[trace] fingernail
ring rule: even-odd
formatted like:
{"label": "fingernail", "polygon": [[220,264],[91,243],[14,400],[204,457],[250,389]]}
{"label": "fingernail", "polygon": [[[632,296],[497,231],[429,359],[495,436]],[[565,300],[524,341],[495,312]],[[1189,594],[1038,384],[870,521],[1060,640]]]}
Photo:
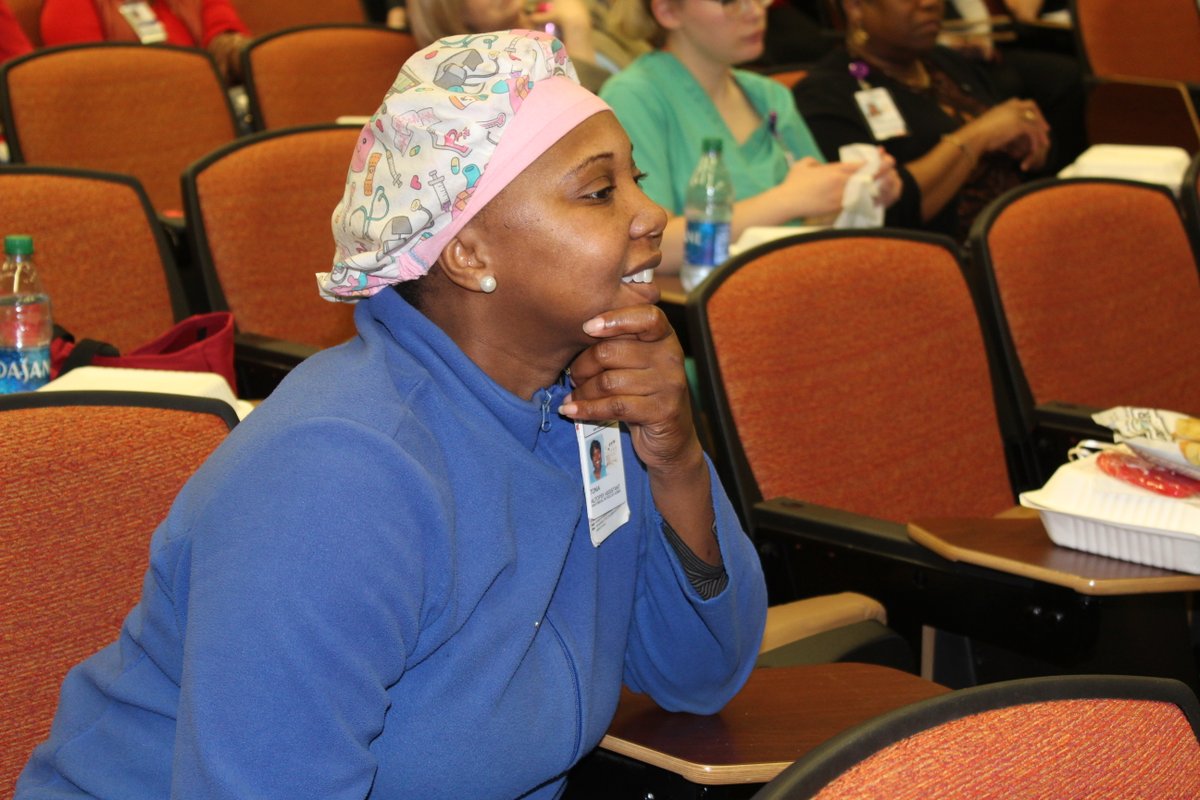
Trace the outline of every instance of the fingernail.
{"label": "fingernail", "polygon": [[605,325],[604,319],[601,317],[595,317],[584,323],[583,330],[587,333],[593,335],[599,333],[604,329]]}
{"label": "fingernail", "polygon": [[559,408],[559,414],[570,417],[578,413],[578,409],[575,403],[564,403]]}

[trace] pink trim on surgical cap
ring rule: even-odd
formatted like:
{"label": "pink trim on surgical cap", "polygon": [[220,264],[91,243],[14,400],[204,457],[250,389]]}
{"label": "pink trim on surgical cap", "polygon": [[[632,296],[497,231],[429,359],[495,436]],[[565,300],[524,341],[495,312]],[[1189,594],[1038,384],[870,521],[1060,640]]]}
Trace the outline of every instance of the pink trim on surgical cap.
{"label": "pink trim on surgical cap", "polygon": [[350,302],[372,295],[388,285],[422,277],[464,225],[547,149],[586,119],[610,107],[580,85],[562,43],[541,31],[515,30],[443,38],[408,58],[380,107],[364,127],[348,169],[344,191],[331,219],[336,248],[331,271],[317,274],[318,287],[324,299]]}
{"label": "pink trim on surgical cap", "polygon": [[468,221],[541,155],[582,122],[597,113],[610,110],[608,104],[597,96],[565,76],[557,76],[536,83],[497,146],[467,206],[446,228],[413,248],[411,255],[416,262],[431,265],[450,241]]}

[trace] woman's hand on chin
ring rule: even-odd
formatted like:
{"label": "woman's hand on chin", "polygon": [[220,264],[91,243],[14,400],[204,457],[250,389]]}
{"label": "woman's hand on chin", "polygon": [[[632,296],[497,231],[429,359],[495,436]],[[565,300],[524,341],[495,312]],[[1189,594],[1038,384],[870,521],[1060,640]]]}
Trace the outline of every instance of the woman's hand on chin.
{"label": "woman's hand on chin", "polygon": [[627,424],[636,453],[650,471],[690,467],[702,461],[702,453],[693,423],[682,349],[662,310],[653,305],[636,305],[604,312],[585,323],[584,331],[598,340],[577,357],[570,366],[574,389],[560,410],[567,417],[583,420],[617,420]]}
{"label": "woman's hand on chin", "polygon": [[693,553],[712,566],[723,560],[714,530],[714,513],[708,468],[693,424],[682,349],[662,310],[652,305],[635,305],[602,313],[584,324],[584,331],[598,340],[577,357],[571,366],[575,388],[560,410],[567,417],[594,421],[619,420],[628,427],[636,455],[646,467],[655,507]]}

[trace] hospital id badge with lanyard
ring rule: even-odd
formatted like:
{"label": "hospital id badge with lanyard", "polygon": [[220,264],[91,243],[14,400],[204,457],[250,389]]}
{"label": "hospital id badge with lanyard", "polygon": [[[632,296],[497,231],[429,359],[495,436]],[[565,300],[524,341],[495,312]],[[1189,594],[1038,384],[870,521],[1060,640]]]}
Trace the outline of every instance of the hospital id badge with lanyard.
{"label": "hospital id badge with lanyard", "polygon": [[152,44],[166,41],[167,35],[164,27],[146,0],[137,0],[133,2],[125,2],[120,5],[120,12],[125,19],[135,32],[141,44]]}
{"label": "hospital id badge with lanyard", "polygon": [[907,135],[908,133],[905,122],[887,89],[882,87],[862,88],[854,94],[855,99],[876,141],[881,141]]}
{"label": "hospital id badge with lanyard", "polygon": [[575,426],[591,542],[597,547],[618,528],[629,520],[630,515],[621,450],[620,431],[618,422],[594,424],[576,422]]}

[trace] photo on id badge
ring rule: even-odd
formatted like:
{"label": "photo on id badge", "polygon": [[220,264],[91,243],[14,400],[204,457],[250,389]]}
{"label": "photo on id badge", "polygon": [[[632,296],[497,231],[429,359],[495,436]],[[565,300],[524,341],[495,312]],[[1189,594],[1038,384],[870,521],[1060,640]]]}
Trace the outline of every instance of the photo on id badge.
{"label": "photo on id badge", "polygon": [[580,462],[586,506],[592,542],[597,546],[629,518],[623,466],[621,460],[620,432],[619,425],[615,422],[595,425],[577,422],[575,426],[580,455]]}

